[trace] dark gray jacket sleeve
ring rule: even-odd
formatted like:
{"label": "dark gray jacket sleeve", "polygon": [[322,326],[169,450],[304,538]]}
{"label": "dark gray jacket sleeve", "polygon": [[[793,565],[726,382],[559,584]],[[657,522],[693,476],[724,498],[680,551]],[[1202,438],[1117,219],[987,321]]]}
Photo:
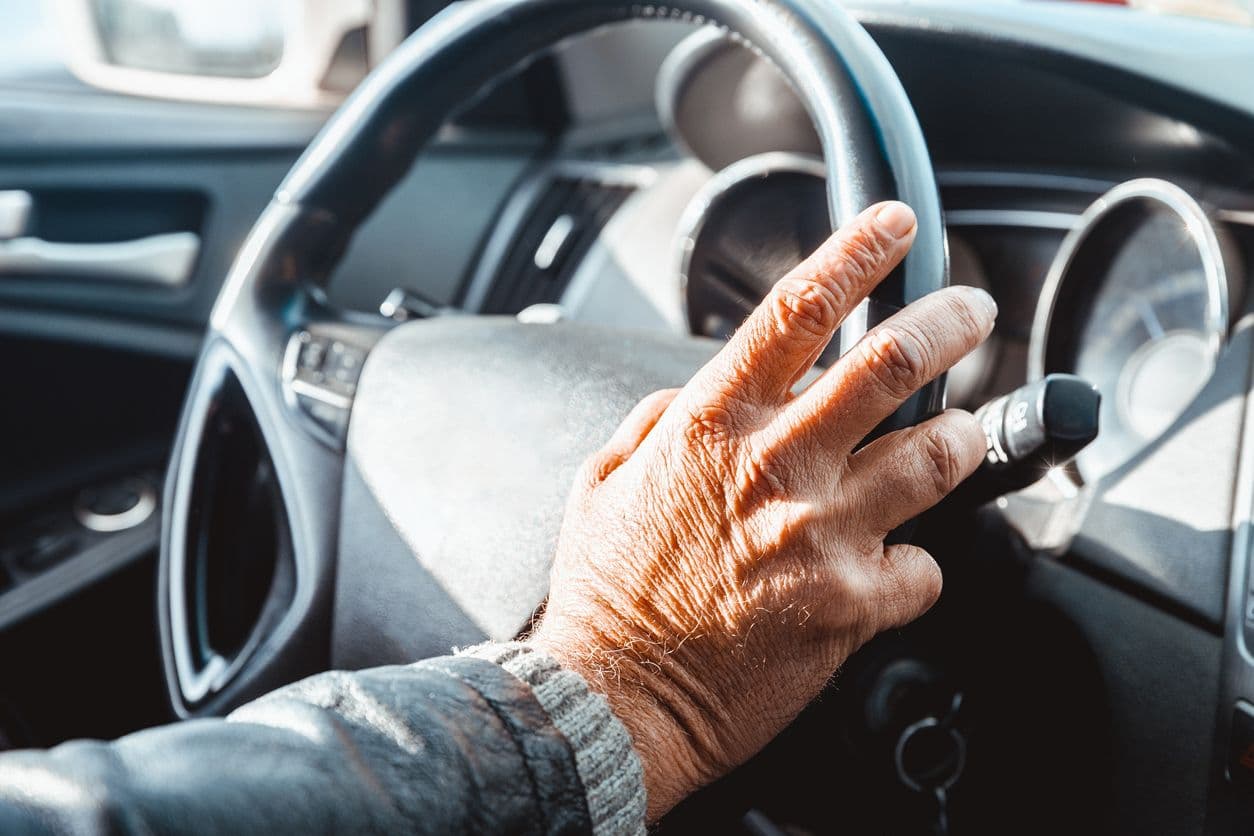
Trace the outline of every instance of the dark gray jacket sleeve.
{"label": "dark gray jacket sleeve", "polygon": [[[545,657],[531,659],[521,677],[503,662],[529,658],[527,651],[496,651],[355,673],[327,673],[292,685],[238,710],[226,720],[196,720],[134,734],[111,743],[73,742],[48,750],[0,754],[0,833],[574,833],[642,829],[644,800],[638,761],[623,730],[600,698]],[[584,739],[572,743],[555,718],[569,720],[572,709]],[[588,768],[590,751],[596,771],[580,776],[580,760]],[[537,695],[559,697],[561,701],[545,707]]]}

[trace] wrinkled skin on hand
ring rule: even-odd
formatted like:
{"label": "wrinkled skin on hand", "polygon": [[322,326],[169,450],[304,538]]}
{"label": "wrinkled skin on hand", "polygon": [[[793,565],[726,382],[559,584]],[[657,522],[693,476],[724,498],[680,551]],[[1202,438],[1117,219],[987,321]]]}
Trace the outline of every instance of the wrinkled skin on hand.
{"label": "wrinkled skin on hand", "polygon": [[914,214],[901,203],[886,203],[867,210],[779,283],[717,356],[682,389],[655,393],[637,406],[606,446],[587,463],[573,491],[561,533],[547,609],[531,641],[580,673],[603,694],[631,734],[644,766],[650,822],[692,792],[750,758],[796,717],[852,652],[882,630],[906,624],[927,611],[941,593],[941,570],[918,546],[884,544],[885,534],[938,502],[977,467],[986,449],[983,434],[970,414],[954,410],[855,450],[862,439],[916,390],[951,366],[989,335],[996,315],[995,303],[984,292],[955,286],[920,300],[878,327],[800,394],[793,391],[849,312],[903,258],[916,233]]}

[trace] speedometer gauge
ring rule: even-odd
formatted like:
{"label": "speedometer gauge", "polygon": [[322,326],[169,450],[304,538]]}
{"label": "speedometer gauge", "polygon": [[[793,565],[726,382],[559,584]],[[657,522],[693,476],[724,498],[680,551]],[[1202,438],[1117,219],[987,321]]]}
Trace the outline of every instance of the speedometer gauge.
{"label": "speedometer gauge", "polygon": [[1097,386],[1103,396],[1100,436],[1076,461],[1082,477],[1094,480],[1123,464],[1172,427],[1210,378],[1227,332],[1232,251],[1200,206],[1182,189],[1164,181],[1144,179],[1121,184],[1092,205],[1063,244],[1047,278],[1034,323],[1028,366],[1033,380],[1057,371],[1078,374]]}

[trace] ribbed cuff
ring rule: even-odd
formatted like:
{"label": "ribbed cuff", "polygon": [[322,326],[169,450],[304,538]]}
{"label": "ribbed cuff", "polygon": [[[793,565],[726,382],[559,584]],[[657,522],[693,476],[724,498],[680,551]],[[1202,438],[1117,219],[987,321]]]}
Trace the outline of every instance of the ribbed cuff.
{"label": "ribbed cuff", "polygon": [[531,687],[537,700],[572,747],[576,767],[584,787],[589,815],[595,834],[645,834],[646,800],[642,767],[627,730],[615,716],[604,698],[591,690],[581,676],[563,668],[552,657],[525,644],[511,642],[496,644],[490,643],[466,649],[459,653],[495,663]]}

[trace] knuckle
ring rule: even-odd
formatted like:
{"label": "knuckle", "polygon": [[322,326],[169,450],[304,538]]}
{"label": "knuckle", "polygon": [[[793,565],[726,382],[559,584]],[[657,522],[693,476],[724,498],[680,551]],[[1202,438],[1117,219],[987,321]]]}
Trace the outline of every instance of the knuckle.
{"label": "knuckle", "polygon": [[704,405],[690,410],[684,439],[706,449],[725,445],[731,439],[734,421],[731,411],[724,407],[713,405]]}
{"label": "knuckle", "polygon": [[889,258],[889,250],[885,241],[874,227],[864,226],[842,238],[838,248],[837,275],[843,276],[848,281],[858,286],[863,286],[881,278]]}
{"label": "knuckle", "polygon": [[923,434],[923,452],[928,475],[931,479],[938,498],[948,494],[957,484],[961,477],[961,458],[958,445],[948,430],[940,427],[931,427]]}
{"label": "knuckle", "polygon": [[926,343],[908,330],[893,329],[880,331],[862,342],[863,359],[866,366],[885,390],[893,397],[903,399],[909,396],[925,381],[929,366]]}
{"label": "knuckle", "polygon": [[777,287],[774,299],[774,313],[777,326],[782,333],[794,333],[799,331],[809,336],[817,338],[830,335],[839,323],[840,312],[844,304],[845,293],[840,289],[818,280],[800,279],[783,279]]}

